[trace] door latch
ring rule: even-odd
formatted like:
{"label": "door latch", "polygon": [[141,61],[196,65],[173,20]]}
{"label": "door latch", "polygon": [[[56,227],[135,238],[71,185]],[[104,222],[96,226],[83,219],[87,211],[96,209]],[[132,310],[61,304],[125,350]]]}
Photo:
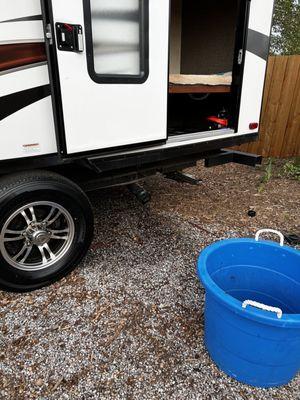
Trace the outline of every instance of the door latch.
{"label": "door latch", "polygon": [[53,44],[53,40],[52,29],[50,24],[47,24],[45,30],[45,34],[46,38],[49,42],[50,46],[51,45]]}
{"label": "door latch", "polygon": [[56,23],[56,28],[57,46],[60,51],[79,52],[84,52],[83,29],[81,25],[76,25],[65,23]]}
{"label": "door latch", "polygon": [[243,61],[244,52],[243,49],[240,49],[238,55],[238,64],[241,65]]}

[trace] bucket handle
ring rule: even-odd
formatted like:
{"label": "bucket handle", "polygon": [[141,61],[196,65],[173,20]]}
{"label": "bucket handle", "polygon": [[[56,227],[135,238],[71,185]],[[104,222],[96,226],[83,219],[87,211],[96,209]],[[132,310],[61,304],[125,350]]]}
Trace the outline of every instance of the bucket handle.
{"label": "bucket handle", "polygon": [[247,306],[251,306],[265,311],[272,312],[277,314],[278,319],[281,319],[283,315],[283,311],[280,308],[276,307],[269,306],[255,301],[249,300],[247,300],[243,302],[242,306],[245,310],[247,307]]}
{"label": "bucket handle", "polygon": [[284,235],[280,232],[276,230],[270,229],[262,229],[257,232],[255,238],[256,242],[257,240],[258,242],[261,235],[261,234],[266,233],[272,233],[278,235],[280,239],[280,246],[284,246]]}

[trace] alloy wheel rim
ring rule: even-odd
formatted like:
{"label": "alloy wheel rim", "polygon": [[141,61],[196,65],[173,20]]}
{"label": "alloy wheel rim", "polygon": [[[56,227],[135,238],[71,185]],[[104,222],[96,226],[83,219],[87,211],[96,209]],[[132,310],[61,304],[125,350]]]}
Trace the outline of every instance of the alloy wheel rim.
{"label": "alloy wheel rim", "polygon": [[72,244],[75,233],[75,227],[73,218],[65,208],[54,202],[39,201],[27,204],[11,214],[6,220],[1,231],[0,238],[0,252],[9,265],[17,269],[25,271],[36,271],[43,270],[52,266],[63,258],[69,250]]}

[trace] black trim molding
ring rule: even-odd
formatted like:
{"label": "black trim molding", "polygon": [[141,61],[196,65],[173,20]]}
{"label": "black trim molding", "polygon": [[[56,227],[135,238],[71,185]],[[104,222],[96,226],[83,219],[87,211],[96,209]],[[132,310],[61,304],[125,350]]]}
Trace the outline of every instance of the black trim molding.
{"label": "black trim molding", "polygon": [[50,84],[25,90],[15,93],[1,97],[0,98],[0,121],[20,110],[46,97],[50,96]]}
{"label": "black trim molding", "polygon": [[[121,75],[99,74],[95,71],[94,58],[93,31],[92,33],[92,16],[90,0],[83,0],[84,16],[85,28],[87,61],[89,74],[92,80],[97,83],[102,84],[142,84],[148,79],[149,73],[149,0],[139,0],[140,8],[140,68],[141,73],[138,75]],[[119,18],[120,15],[113,15],[109,18]],[[134,16],[131,14],[127,16],[130,21]]]}
{"label": "black trim molding", "polygon": [[251,30],[253,29],[248,29],[247,48],[248,51],[263,59],[267,61],[269,54],[269,44],[270,40],[269,36],[263,34],[257,31]]}
{"label": "black trim molding", "polygon": [[[60,81],[56,47],[52,41],[53,40],[46,40],[46,52],[47,56],[51,95],[56,137],[57,146],[59,154],[63,155],[67,154],[64,120],[62,104]],[[45,37],[49,23],[51,27],[53,33],[54,31],[54,26],[52,4],[52,0],[41,0],[41,5],[43,18],[43,22]]]}

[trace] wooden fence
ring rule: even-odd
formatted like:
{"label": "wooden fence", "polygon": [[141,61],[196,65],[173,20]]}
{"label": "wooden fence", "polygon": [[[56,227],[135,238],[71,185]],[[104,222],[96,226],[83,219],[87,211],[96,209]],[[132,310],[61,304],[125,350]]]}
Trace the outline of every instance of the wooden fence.
{"label": "wooden fence", "polygon": [[242,151],[254,152],[265,157],[285,157],[300,156],[300,55],[294,56],[273,56],[269,59],[264,97],[262,116],[260,131],[260,138],[258,142],[242,145],[238,149]]}

